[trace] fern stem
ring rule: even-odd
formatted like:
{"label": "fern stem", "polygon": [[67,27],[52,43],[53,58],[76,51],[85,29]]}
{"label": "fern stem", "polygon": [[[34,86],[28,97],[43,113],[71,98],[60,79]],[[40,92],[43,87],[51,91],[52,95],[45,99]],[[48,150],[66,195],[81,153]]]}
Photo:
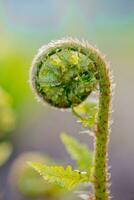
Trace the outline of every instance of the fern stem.
{"label": "fern stem", "polygon": [[108,200],[109,198],[108,184],[107,167],[107,148],[109,132],[109,115],[110,105],[111,93],[111,89],[110,78],[108,70],[106,66],[106,63],[99,60],[98,61],[98,69],[100,78],[99,79],[100,94],[99,101],[99,109],[97,126],[96,135],[95,147],[95,151],[94,166],[95,166],[94,173],[94,190],[95,200]]}

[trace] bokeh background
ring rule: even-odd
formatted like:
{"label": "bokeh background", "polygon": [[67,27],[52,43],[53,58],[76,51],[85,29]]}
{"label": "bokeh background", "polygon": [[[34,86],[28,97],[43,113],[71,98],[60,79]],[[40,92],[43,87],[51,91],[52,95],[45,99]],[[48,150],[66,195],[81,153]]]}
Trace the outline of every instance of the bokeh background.
{"label": "bokeh background", "polygon": [[32,60],[38,48],[52,40],[58,39],[65,36],[70,36],[87,39],[92,44],[97,46],[106,56],[107,60],[111,62],[111,67],[114,73],[114,81],[116,85],[115,93],[113,101],[113,111],[112,118],[114,121],[110,138],[109,151],[109,165],[113,167],[109,170],[112,174],[111,179],[112,184],[111,189],[113,199],[120,200],[134,200],[134,133],[133,129],[134,113],[134,0],[71,0],[25,0],[21,1],[15,0],[0,0],[0,84],[11,96],[13,100],[13,108],[16,114],[17,121],[15,128],[12,132],[10,139],[13,145],[13,152],[10,158],[6,164],[0,168],[0,199],[9,200],[17,200],[23,198],[12,191],[8,181],[11,166],[14,161],[22,152],[33,151],[39,151],[47,154],[56,160],[60,160],[66,164],[71,163],[70,159],[65,150],[59,138],[59,133],[64,130],[71,135],[88,144],[90,148],[93,148],[93,139],[85,135],[78,134],[81,129],[80,125],[76,123],[75,119],[70,112],[62,112],[52,109],[47,106],[43,106],[36,102],[28,83],[29,75],[29,68]]}

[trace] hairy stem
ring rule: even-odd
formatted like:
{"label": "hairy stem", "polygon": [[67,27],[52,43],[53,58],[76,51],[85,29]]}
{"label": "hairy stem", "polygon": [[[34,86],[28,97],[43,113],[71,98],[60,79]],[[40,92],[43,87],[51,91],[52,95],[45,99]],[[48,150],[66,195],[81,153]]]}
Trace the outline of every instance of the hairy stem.
{"label": "hairy stem", "polygon": [[95,154],[94,163],[95,167],[94,172],[94,195],[95,200],[108,200],[109,198],[108,185],[107,166],[107,148],[109,132],[109,115],[110,105],[111,93],[110,78],[108,70],[106,66],[106,63],[99,60],[98,61],[98,69],[100,78],[99,79],[100,94],[99,101],[99,107],[98,120],[96,133],[95,150]]}

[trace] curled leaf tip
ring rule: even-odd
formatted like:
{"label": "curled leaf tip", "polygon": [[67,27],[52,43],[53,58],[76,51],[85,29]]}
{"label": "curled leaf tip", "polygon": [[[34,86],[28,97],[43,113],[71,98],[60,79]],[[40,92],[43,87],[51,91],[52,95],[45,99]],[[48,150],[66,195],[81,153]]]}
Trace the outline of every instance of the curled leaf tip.
{"label": "curled leaf tip", "polygon": [[62,108],[71,108],[72,106],[76,106],[83,102],[87,98],[91,92],[95,90],[97,83],[98,83],[96,73],[96,66],[94,61],[92,57],[92,48],[85,42],[80,42],[79,40],[70,38],[66,38],[56,41],[50,42],[49,44],[42,47],[34,59],[31,68],[30,77],[30,81],[35,92],[40,99],[44,102],[46,102],[55,107]]}

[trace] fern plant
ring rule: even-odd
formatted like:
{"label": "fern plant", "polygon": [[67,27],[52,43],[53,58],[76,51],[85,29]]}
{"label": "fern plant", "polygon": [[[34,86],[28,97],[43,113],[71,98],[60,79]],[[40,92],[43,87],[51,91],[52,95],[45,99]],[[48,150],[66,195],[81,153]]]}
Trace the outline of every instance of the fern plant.
{"label": "fern plant", "polygon": [[[104,58],[97,49],[88,44],[88,42],[80,42],[78,39],[66,38],[48,44],[42,47],[34,59],[31,67],[30,78],[30,82],[35,93],[39,100],[46,102],[52,106],[57,108],[64,109],[70,108],[72,112],[78,119],[82,123],[83,127],[88,127],[94,134],[95,140],[93,158],[91,161],[91,153],[87,156],[87,149],[84,147],[78,146],[76,142],[68,138],[62,133],[62,140],[66,145],[68,150],[73,156],[77,160],[79,168],[84,171],[73,170],[71,166],[64,168],[61,166],[49,166],[38,163],[31,163],[31,166],[36,170],[49,182],[55,183],[68,189],[71,189],[82,183],[91,183],[93,188],[93,193],[90,199],[97,200],[110,200],[108,185],[107,164],[107,151],[109,132],[109,119],[111,96],[111,82],[109,68]],[[85,103],[85,101],[89,95],[94,92],[99,93],[99,102],[98,106],[94,103],[91,102]],[[83,157],[82,164],[81,161],[81,156]],[[79,154],[80,150],[83,154]]]}

